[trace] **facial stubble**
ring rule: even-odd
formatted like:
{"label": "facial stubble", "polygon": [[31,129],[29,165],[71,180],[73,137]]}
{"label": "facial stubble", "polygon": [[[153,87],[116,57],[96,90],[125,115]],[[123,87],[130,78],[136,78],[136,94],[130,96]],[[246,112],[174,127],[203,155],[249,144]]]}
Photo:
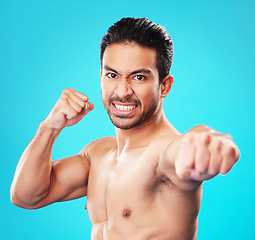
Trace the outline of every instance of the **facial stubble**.
{"label": "facial stubble", "polygon": [[[113,103],[113,101],[118,101],[124,103],[129,103],[133,104],[134,103],[138,106],[136,107],[142,109],[142,105],[140,101],[138,100],[126,99],[112,98],[108,101],[108,105],[104,104],[104,106],[113,125],[118,128],[123,130],[127,130],[138,126],[146,122],[154,115],[158,108],[159,103],[157,98],[152,99],[149,104],[149,108],[147,110],[140,113],[136,121],[131,120],[137,116],[133,115],[129,116],[121,115],[117,115],[112,113],[110,109],[110,107]],[[124,124],[123,122],[124,119]]]}

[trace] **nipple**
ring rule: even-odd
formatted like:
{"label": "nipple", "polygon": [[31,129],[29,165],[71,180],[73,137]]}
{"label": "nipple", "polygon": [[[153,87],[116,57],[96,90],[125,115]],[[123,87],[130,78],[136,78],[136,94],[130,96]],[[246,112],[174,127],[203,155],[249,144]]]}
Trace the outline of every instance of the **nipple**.
{"label": "nipple", "polygon": [[127,209],[124,209],[123,212],[123,216],[125,217],[129,217],[131,214],[131,210]]}

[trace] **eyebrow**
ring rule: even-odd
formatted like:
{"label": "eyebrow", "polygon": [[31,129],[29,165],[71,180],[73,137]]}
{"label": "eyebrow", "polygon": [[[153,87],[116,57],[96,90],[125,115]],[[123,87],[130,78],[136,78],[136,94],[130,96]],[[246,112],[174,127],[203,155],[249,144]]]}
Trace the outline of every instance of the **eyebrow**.
{"label": "eyebrow", "polygon": [[[151,70],[143,68],[136,70],[130,73],[128,76],[134,75],[139,73],[143,73],[150,74],[152,73]],[[112,68],[108,66],[104,66],[104,69],[110,71],[115,72],[113,73],[119,74],[117,71]]]}

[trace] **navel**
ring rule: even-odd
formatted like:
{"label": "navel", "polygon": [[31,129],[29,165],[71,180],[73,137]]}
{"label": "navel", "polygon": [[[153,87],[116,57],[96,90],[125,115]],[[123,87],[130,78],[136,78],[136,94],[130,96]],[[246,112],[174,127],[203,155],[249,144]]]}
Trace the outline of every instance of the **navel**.
{"label": "navel", "polygon": [[129,217],[131,214],[131,210],[126,208],[127,209],[124,209],[122,214],[124,218],[125,217]]}

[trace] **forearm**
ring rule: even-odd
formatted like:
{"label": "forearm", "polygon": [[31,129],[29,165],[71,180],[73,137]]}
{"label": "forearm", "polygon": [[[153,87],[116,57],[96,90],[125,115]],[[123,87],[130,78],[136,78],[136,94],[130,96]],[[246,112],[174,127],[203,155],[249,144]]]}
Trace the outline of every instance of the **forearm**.
{"label": "forearm", "polygon": [[14,177],[11,189],[11,199],[14,204],[22,207],[26,207],[28,205],[32,205],[38,202],[46,196],[49,189],[50,183],[50,179],[52,168],[52,161],[51,154],[53,145],[60,131],[53,130],[47,127],[45,121],[40,124],[38,131],[33,139],[27,147],[22,155],[18,164]]}

